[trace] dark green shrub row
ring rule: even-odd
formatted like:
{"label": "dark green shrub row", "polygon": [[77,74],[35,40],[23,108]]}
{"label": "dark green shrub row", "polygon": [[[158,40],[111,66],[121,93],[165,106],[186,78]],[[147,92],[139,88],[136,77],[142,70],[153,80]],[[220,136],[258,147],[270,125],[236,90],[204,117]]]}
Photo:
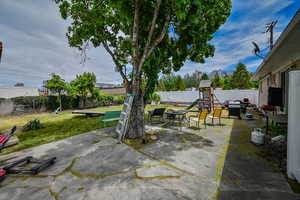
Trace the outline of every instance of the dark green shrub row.
{"label": "dark green shrub row", "polygon": [[[52,111],[56,110],[59,106],[59,103],[57,99],[57,96],[26,96],[24,97],[17,97],[9,99],[0,99],[0,104],[5,101],[9,101],[13,102],[16,107],[20,107],[20,105],[25,112],[36,111]],[[85,106],[83,106],[83,101],[82,99],[81,101],[79,97],[65,96],[63,94],[62,99],[62,103],[63,109],[76,109],[74,108],[105,106],[111,105],[122,104],[124,101],[124,95],[123,97],[121,96],[115,97],[111,95],[100,95],[96,98],[88,97],[85,102]]]}
{"label": "dark green shrub row", "polygon": [[[12,102],[14,106],[11,112],[29,112],[54,111],[59,107],[59,103],[56,96],[26,96],[24,97],[17,97],[9,99],[4,99],[0,98],[0,104],[7,102]],[[124,103],[125,95],[107,95],[101,94],[96,98],[88,97],[85,101],[85,106],[83,106],[83,101],[78,97],[67,96],[63,95],[62,98],[62,105],[64,110],[68,109],[87,108],[101,106],[115,105],[119,105]]]}
{"label": "dark green shrub row", "polygon": [[118,104],[123,104],[125,100],[125,95],[115,95],[114,97],[113,95],[113,100],[114,104],[120,105]]}
{"label": "dark green shrub row", "polygon": [[103,106],[112,105],[114,103],[113,100],[113,96],[109,95],[106,95],[102,94],[104,95],[99,95],[97,98],[97,106]]}

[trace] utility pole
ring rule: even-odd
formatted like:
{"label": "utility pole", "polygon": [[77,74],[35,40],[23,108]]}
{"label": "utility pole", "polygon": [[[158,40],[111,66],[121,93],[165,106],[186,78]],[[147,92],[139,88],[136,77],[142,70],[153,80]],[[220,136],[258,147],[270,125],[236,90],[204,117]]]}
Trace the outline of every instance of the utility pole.
{"label": "utility pole", "polygon": [[3,48],[3,44],[0,40],[0,62],[1,64],[1,60]]}
{"label": "utility pole", "polygon": [[276,25],[278,21],[276,20],[277,21],[273,21],[270,23],[266,24],[266,32],[264,33],[268,33],[269,31],[270,35],[270,41],[269,39],[270,45],[270,49],[274,48],[273,47],[273,39],[274,35],[273,37],[274,28]]}

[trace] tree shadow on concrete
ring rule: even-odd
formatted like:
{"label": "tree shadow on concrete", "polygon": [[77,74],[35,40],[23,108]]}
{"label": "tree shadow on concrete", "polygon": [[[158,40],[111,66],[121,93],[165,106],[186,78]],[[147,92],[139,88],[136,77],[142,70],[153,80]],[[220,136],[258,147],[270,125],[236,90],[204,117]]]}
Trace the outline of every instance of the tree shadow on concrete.
{"label": "tree shadow on concrete", "polygon": [[156,135],[158,137],[158,141],[155,143],[147,145],[141,149],[141,151],[154,157],[169,162],[174,161],[177,154],[181,152],[188,151],[191,149],[200,150],[206,147],[212,147],[215,145],[213,141],[202,136],[186,131],[181,131],[171,127],[157,132]]}

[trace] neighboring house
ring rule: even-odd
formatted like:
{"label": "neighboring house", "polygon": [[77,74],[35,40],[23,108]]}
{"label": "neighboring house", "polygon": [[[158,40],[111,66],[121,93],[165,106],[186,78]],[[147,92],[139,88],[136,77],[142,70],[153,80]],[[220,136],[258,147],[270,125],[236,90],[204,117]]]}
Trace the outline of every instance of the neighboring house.
{"label": "neighboring house", "polygon": [[122,95],[126,94],[126,88],[124,86],[120,85],[111,84],[105,83],[97,83],[96,82],[95,87],[99,89],[102,93],[112,95]]}
{"label": "neighboring house", "polygon": [[289,79],[288,72],[291,71],[300,69],[300,9],[299,9],[284,31],[282,33],[272,49],[265,58],[261,65],[259,67],[254,75],[253,80],[257,80],[260,82],[259,89],[259,104],[260,106],[268,104],[268,93],[269,87],[282,88],[283,98],[283,107],[282,111],[287,114],[288,106],[288,96],[289,98],[288,89],[288,85]]}
{"label": "neighboring house", "polygon": [[37,87],[23,87],[5,86],[0,86],[0,98],[12,98],[22,96],[39,96],[39,92]]}

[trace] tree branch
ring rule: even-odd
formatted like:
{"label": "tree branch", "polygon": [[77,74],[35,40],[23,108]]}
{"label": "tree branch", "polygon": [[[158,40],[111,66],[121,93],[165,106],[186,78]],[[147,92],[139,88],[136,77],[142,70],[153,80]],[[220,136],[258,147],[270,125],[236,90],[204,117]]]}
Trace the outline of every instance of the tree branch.
{"label": "tree branch", "polygon": [[126,76],[124,72],[122,70],[122,66],[118,61],[113,53],[110,49],[107,43],[106,42],[102,42],[103,45],[106,50],[111,56],[116,66],[119,70],[120,73],[122,77],[125,82],[129,83],[129,81]]}
{"label": "tree branch", "polygon": [[170,16],[167,16],[166,20],[164,24],[161,32],[158,36],[154,41],[151,46],[150,46],[148,51],[143,56],[139,64],[141,66],[142,66],[146,59],[150,56],[153,51],[157,46],[163,39],[165,35],[167,32],[169,24],[170,18]]}
{"label": "tree branch", "polygon": [[147,44],[146,42],[145,49],[143,55],[144,56],[146,55],[149,50],[150,44],[152,40],[153,33],[155,28],[157,18],[159,13],[159,9],[161,4],[161,0],[157,0],[156,2],[156,6],[154,11],[154,15],[152,21],[150,31],[148,35]]}
{"label": "tree branch", "polygon": [[132,40],[134,51],[134,56],[133,54],[134,62],[137,62],[139,53],[139,43],[138,39],[139,35],[139,30],[140,12],[139,14],[140,6],[140,0],[135,0],[135,5],[134,20],[133,29]]}

